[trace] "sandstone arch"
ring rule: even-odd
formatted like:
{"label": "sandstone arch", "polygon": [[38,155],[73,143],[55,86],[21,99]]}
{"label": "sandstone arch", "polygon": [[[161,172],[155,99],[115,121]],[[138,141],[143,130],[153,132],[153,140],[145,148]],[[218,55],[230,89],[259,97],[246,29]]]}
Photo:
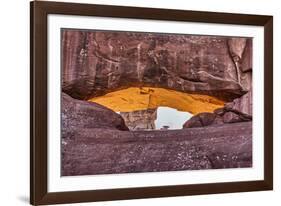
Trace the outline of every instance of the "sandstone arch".
{"label": "sandstone arch", "polygon": [[117,112],[131,112],[139,110],[156,109],[159,107],[168,107],[176,109],[180,111],[188,112],[194,115],[203,112],[212,112],[215,110],[224,106],[224,102],[216,98],[207,95],[203,95],[191,94],[161,88],[147,87],[129,87],[131,88],[121,90],[114,92],[109,93],[103,96],[96,97],[88,100],[90,101],[98,103]]}
{"label": "sandstone arch", "polygon": [[[225,37],[182,35],[166,35],[151,33],[94,31],[63,29],[62,36],[62,175],[75,175],[162,171],[244,167],[252,167],[252,101],[251,84],[252,72],[252,39],[240,37]],[[203,95],[208,95],[209,100],[215,100],[220,107],[226,102],[224,107],[205,113],[195,108],[188,108],[195,116],[183,125],[184,129],[179,130],[159,131],[129,131],[122,117],[108,108],[89,101],[81,101],[97,99],[110,92],[114,92],[133,87],[150,87],[164,89],[174,92],[180,92],[191,97]]]}

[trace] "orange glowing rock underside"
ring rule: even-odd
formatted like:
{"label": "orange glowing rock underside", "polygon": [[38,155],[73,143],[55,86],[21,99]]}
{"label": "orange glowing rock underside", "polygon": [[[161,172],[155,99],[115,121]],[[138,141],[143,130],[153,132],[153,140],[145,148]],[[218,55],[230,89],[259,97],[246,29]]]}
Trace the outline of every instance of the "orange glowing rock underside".
{"label": "orange glowing rock underside", "polygon": [[93,98],[89,100],[89,101],[98,103],[115,111],[122,112],[129,112],[138,110],[142,110],[151,109],[159,107],[167,107],[174,108],[180,111],[188,112],[194,115],[203,112],[212,112],[216,109],[224,106],[224,102],[216,98],[207,95],[191,94],[161,88],[143,87],[133,87],[121,90],[109,93],[103,96]]}

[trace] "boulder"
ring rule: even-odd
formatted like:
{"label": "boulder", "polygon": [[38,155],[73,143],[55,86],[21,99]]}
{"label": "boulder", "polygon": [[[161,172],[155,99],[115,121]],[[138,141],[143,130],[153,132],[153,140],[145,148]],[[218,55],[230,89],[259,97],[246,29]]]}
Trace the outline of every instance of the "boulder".
{"label": "boulder", "polygon": [[217,109],[212,113],[200,113],[194,116],[188,120],[184,123],[183,128],[202,127],[210,125],[213,125],[227,123],[232,123],[250,121],[252,120],[252,93],[250,90],[249,92],[242,96],[242,97],[235,99],[231,102],[230,103],[226,103],[224,107],[222,108]]}
{"label": "boulder", "polygon": [[225,105],[225,109],[226,111],[230,111],[241,114],[242,115],[246,117],[252,118],[252,91],[250,90],[249,92],[241,97],[236,99],[230,103],[228,103]]}
{"label": "boulder", "polygon": [[76,134],[80,132],[80,130],[84,129],[99,128],[106,128],[118,130],[129,130],[125,124],[121,116],[113,111],[103,106],[96,103],[89,102],[80,100],[76,100],[64,93],[62,93],[62,106],[61,110],[62,114],[62,138],[72,138],[76,137]]}
{"label": "boulder", "polygon": [[213,113],[201,113],[199,114],[194,116],[189,119],[183,126],[185,128],[202,127],[207,126],[213,124],[216,117],[217,116]]}
{"label": "boulder", "polygon": [[240,116],[239,114],[232,112],[226,112],[226,114],[225,112],[223,116],[222,119],[223,117],[223,122],[225,123],[229,123],[242,122],[243,120]]}

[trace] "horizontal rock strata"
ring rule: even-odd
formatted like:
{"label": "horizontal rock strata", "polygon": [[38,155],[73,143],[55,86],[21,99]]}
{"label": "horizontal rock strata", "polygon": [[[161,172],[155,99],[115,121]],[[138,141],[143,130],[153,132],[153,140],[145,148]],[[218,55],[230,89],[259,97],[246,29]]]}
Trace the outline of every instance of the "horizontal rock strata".
{"label": "horizontal rock strata", "polygon": [[252,73],[252,64],[251,60],[252,56],[252,38],[237,38],[206,36],[184,35],[130,32],[82,31],[67,29],[62,30],[62,50],[63,54],[62,75],[62,88],[64,92],[77,99],[88,99],[106,94],[106,93],[126,88],[143,86],[154,87],[159,87],[184,92],[199,94],[205,94],[217,97],[225,101],[231,101],[247,92],[250,88]]}
{"label": "horizontal rock strata", "polygon": [[252,121],[252,93],[250,90],[249,92],[241,97],[236,99],[232,102],[228,103],[222,108],[220,108],[211,113],[206,112],[197,114],[188,120],[183,126],[183,128],[201,127],[218,124],[231,123],[239,122]]}
{"label": "horizontal rock strata", "polygon": [[145,110],[142,110],[130,112],[120,112],[120,114],[124,120],[127,127],[131,130],[153,130],[157,127],[155,125],[155,121],[157,118],[157,109],[149,109]]}
{"label": "horizontal rock strata", "polygon": [[78,132],[73,139],[65,139],[62,146],[62,176],[79,175],[108,174],[115,173],[148,172],[184,170],[214,169],[248,167],[252,167],[252,126],[251,122],[238,123],[210,126],[202,128],[193,128],[181,130],[144,132],[136,132],[121,131],[109,129],[85,129]]}
{"label": "horizontal rock strata", "polygon": [[[62,176],[142,172],[234,168],[252,167],[252,161],[252,38],[184,35],[130,32],[94,31],[62,29],[62,136]],[[162,99],[158,97],[165,93],[161,92],[154,97],[151,90],[138,92],[149,97],[144,99],[140,97],[138,104],[145,105],[145,109],[155,109],[159,106],[165,106],[191,112],[194,116],[183,125],[184,129],[179,130],[137,131],[129,131],[121,115],[116,113],[120,104],[110,103],[107,99],[97,103],[88,101],[99,99],[114,92],[118,92],[132,88],[157,88],[185,94],[189,98],[168,98],[164,95]],[[145,120],[141,123],[143,127],[155,127],[149,123],[156,117],[154,113],[146,113],[146,119],[141,117],[140,112],[133,113],[122,113],[128,125],[134,127],[135,122]],[[122,112],[132,112],[136,109],[131,104],[128,96],[128,105],[122,104],[126,110],[130,106],[130,110]],[[207,100],[199,95],[207,95]]]}

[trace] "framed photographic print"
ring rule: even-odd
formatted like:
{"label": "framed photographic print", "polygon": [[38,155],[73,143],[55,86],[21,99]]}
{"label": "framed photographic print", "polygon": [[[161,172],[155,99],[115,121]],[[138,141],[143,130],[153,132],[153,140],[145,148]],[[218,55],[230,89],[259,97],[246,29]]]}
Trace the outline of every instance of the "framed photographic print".
{"label": "framed photographic print", "polygon": [[31,106],[31,175],[31,204],[35,205],[128,199],[268,190],[273,189],[273,16],[144,8],[36,1],[31,3]]}

